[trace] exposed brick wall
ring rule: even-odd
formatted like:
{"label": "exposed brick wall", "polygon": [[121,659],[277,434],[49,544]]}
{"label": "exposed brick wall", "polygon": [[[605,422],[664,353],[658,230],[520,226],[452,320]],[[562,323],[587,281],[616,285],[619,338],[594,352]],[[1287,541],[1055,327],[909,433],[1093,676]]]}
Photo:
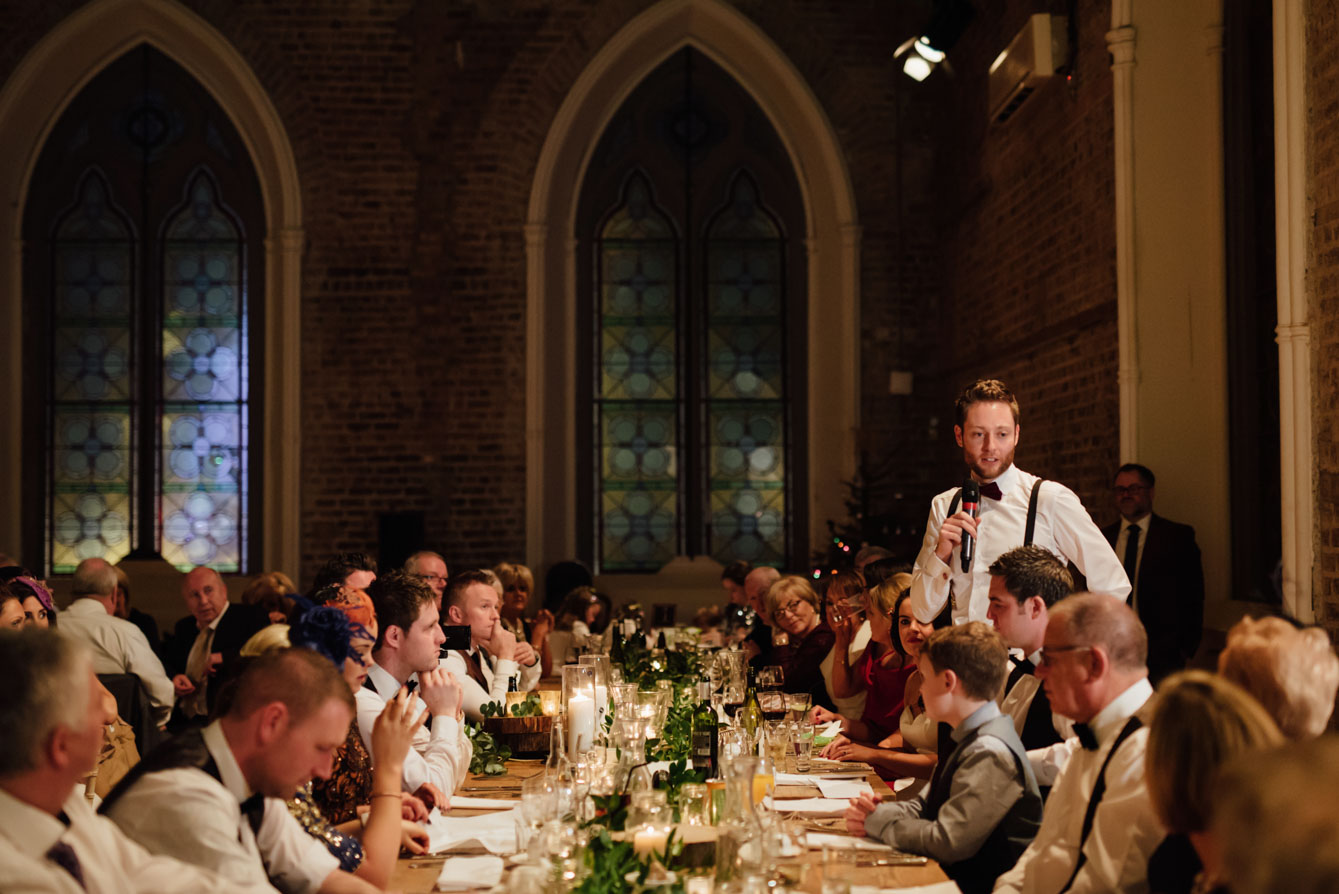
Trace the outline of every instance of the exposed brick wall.
{"label": "exposed brick wall", "polygon": [[[535,165],[552,119],[574,81],[599,49],[651,0],[510,0],[506,3],[367,0],[275,5],[261,0],[187,0],[247,59],[285,123],[301,176],[307,244],[303,262],[302,578],[333,550],[375,548],[379,512],[417,510],[425,514],[428,541],[458,565],[522,557],[525,544],[525,217]],[[1022,465],[1064,480],[1096,507],[1116,458],[1115,311],[1110,79],[1102,37],[1110,11],[1106,2],[1082,0],[1080,69],[1074,94],[1058,82],[1037,93],[1006,128],[984,128],[984,71],[1006,35],[1016,32],[1036,2],[986,3],[952,58],[959,74],[913,85],[890,55],[925,13],[925,4],[791,0],[740,0],[739,5],[790,57],[825,108],[846,154],[863,233],[861,263],[861,451],[890,472],[870,509],[902,518],[913,537],[919,533],[929,496],[962,473],[951,444],[951,393],[977,373],[1001,374],[1017,388],[1027,412]],[[0,4],[0,79],[77,2]],[[914,396],[888,395],[888,373],[897,368],[916,373]],[[1008,351],[985,348],[987,336]]]}
{"label": "exposed brick wall", "polygon": [[[1046,4],[1012,1],[977,5],[979,13],[950,58],[959,75],[938,81],[944,115],[938,133],[943,219],[943,348],[940,377],[946,405],[954,390],[985,374],[1003,379],[1018,395],[1023,413],[1018,465],[1037,474],[1063,481],[1077,492],[1099,524],[1114,519],[1109,479],[1119,461],[1112,80],[1104,36],[1111,18],[1108,0],[1081,0],[1075,5],[1078,33],[1075,77],[1071,85],[1058,77],[1036,91],[1004,125],[987,125],[986,68],[1032,13],[1045,10]],[[951,419],[941,435],[951,445]]]}
{"label": "exposed brick wall", "polygon": [[1332,638],[1339,642],[1339,61],[1334,49],[1339,43],[1339,4],[1333,0],[1312,0],[1308,9],[1306,86],[1309,141],[1308,191],[1313,215],[1308,277],[1310,298],[1311,342],[1314,370],[1312,395],[1316,478],[1315,522],[1318,543],[1315,561],[1314,601],[1317,620],[1329,630]]}

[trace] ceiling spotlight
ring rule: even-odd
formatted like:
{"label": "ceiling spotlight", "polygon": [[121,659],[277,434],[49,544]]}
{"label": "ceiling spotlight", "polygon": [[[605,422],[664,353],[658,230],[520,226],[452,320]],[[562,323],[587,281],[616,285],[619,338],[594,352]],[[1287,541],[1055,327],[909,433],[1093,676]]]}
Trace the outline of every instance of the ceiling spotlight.
{"label": "ceiling spotlight", "polygon": [[923,81],[939,64],[946,64],[946,53],[961,36],[975,13],[968,0],[936,0],[931,18],[922,34],[903,43],[894,54],[895,59],[904,57],[903,72],[917,81]]}

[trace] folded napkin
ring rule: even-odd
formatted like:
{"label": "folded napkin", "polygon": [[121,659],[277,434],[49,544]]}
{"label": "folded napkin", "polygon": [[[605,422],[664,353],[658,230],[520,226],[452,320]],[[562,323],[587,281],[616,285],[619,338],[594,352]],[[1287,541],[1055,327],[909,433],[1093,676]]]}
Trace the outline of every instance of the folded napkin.
{"label": "folded napkin", "polygon": [[474,797],[459,795],[451,795],[450,800],[450,808],[475,809],[496,809],[501,810],[515,808],[519,800],[511,799]]}
{"label": "folded napkin", "polygon": [[961,894],[961,890],[952,880],[919,886],[890,888],[886,887],[864,886],[853,886],[850,894]]}
{"label": "folded napkin", "polygon": [[842,815],[849,806],[849,801],[844,799],[812,798],[791,799],[778,802],[775,809],[783,812],[803,814],[811,816],[823,816],[832,817]]}
{"label": "folded napkin", "polygon": [[863,779],[827,779],[820,777],[815,777],[813,781],[821,791],[823,798],[850,799],[858,797],[863,794],[873,794],[873,787]]}
{"label": "folded napkin", "polygon": [[817,777],[804,774],[797,774],[777,772],[774,780],[776,785],[807,786],[813,786],[817,784]]}
{"label": "folded napkin", "polygon": [[855,838],[849,835],[817,832],[808,832],[805,836],[806,846],[811,849],[820,849],[825,846],[852,848],[857,850],[888,853],[892,853],[894,848],[867,838]]}
{"label": "folded napkin", "polygon": [[434,811],[425,825],[429,835],[429,853],[439,853],[479,846],[493,854],[506,855],[515,853],[518,849],[516,833],[516,813],[514,808],[486,814],[467,817],[455,817]]}
{"label": "folded napkin", "polygon": [[891,786],[892,790],[896,793],[900,792],[915,784],[926,781],[913,777],[902,778],[896,779]]}
{"label": "folded napkin", "polygon": [[436,883],[437,890],[446,891],[481,889],[490,890],[500,882],[504,868],[504,862],[501,857],[488,855],[486,856],[460,856],[447,859],[444,863]]}

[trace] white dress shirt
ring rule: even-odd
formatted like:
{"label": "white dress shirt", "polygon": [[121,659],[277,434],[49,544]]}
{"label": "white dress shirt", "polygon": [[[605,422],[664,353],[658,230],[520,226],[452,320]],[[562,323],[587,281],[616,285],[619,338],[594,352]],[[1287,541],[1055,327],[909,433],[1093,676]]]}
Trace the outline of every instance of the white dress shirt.
{"label": "white dress shirt", "polygon": [[60,615],[59,629],[64,633],[87,644],[93,653],[93,669],[98,674],[132,674],[138,677],[148,697],[158,726],[164,726],[171,713],[175,697],[174,686],[141,630],[133,623],[111,615],[98,600],[91,598],[78,598]]}
{"label": "white dress shirt", "polygon": [[[1004,695],[999,704],[1001,712],[1010,716],[1014,720],[1015,729],[1021,737],[1027,717],[1036,694],[1041,690],[1041,680],[1033,674],[1024,673],[1019,679]],[[1052,711],[1052,726],[1063,741],[1073,735],[1073,720]],[[1041,649],[1026,657],[1036,666],[1040,662]],[[1038,781],[1039,785],[1049,785],[1053,780],[1053,776],[1046,782]],[[1011,658],[1010,672],[1014,666]]]}
{"label": "white dress shirt", "polygon": [[[928,624],[942,610],[952,591],[952,617],[955,624],[971,620],[987,621],[989,567],[999,555],[1023,544],[1031,490],[1038,477],[1012,466],[995,480],[1003,495],[1000,501],[982,497],[977,539],[970,571],[961,571],[960,547],[953,549],[948,565],[935,554],[941,528],[958,487],[937,495],[932,502],[922,547],[914,566],[910,600],[915,617]],[[1047,549],[1063,559],[1073,562],[1085,576],[1090,590],[1110,594],[1124,601],[1131,589],[1120,561],[1073,491],[1058,482],[1047,480],[1040,488],[1033,544]]]}
{"label": "white dress shirt", "polygon": [[462,702],[466,718],[477,722],[483,719],[481,708],[483,704],[493,702],[505,705],[510,678],[520,670],[519,691],[526,692],[533,690],[541,675],[541,663],[537,654],[535,660],[531,665],[522,667],[516,661],[508,659],[493,660],[485,650],[473,646],[470,654],[480,654],[479,668],[488,684],[487,691],[470,677],[465,660],[457,650],[452,650],[447,657],[439,660],[439,666],[454,675],[464,688]]}
{"label": "white dress shirt", "polygon": [[1131,581],[1132,587],[1132,606],[1137,607],[1137,583],[1140,566],[1147,541],[1152,516],[1150,512],[1136,522],[1130,522],[1121,516],[1119,530],[1114,548],[1115,554],[1123,563],[1129,536],[1129,529],[1132,524],[1140,529],[1140,536],[1136,546],[1135,579]]}
{"label": "white dress shirt", "polygon": [[[1070,740],[1070,755],[1046,803],[1042,824],[1036,836],[1013,869],[999,878],[994,891],[1024,894],[1056,894],[1070,877],[1076,864],[1083,820],[1100,771],[1114,741],[1128,719],[1142,707],[1153,691],[1145,678],[1127,689],[1096,715],[1090,723],[1100,747],[1090,752]],[[1084,848],[1086,860],[1069,890],[1073,894],[1092,892],[1147,892],[1147,862],[1165,835],[1155,815],[1145,787],[1144,758],[1149,729],[1145,726],[1126,738],[1105,772],[1106,788]]]}
{"label": "white dress shirt", "polygon": [[[220,780],[197,768],[178,768],[145,774],[114,803],[108,814],[126,834],[151,851],[217,872],[238,885],[264,888],[271,885],[289,894],[306,894],[317,891],[328,876],[339,869],[339,862],[319,839],[307,833],[289,811],[285,800],[265,797],[264,816],[257,834],[239,807],[252,793],[217,721],[201,730],[204,741],[219,770]],[[187,890],[179,885],[167,885],[162,890]]]}
{"label": "white dress shirt", "polygon": [[[268,882],[261,885],[241,885],[209,871],[169,857],[154,855],[124,835],[112,820],[97,815],[82,795],[82,787],[76,787],[62,806],[68,824],[0,789],[0,837],[9,845],[0,849],[0,885],[7,894],[54,892],[58,894],[158,894],[169,891],[188,891],[215,894],[273,892]],[[68,871],[45,856],[58,840],[72,847],[85,880],[82,889]]]}
{"label": "white dress shirt", "polygon": [[[452,715],[436,715],[431,718],[431,729],[420,727],[415,733],[412,746],[405,757],[402,782],[405,791],[414,792],[425,783],[431,783],[448,797],[467,777],[472,756],[472,745],[461,723]],[[372,732],[377,718],[389,700],[395,697],[401,684],[381,666],[373,662],[368,671],[367,684],[355,694],[359,728],[365,745],[375,765],[377,757],[373,749]],[[427,706],[415,692],[410,698],[411,715],[417,717]]]}

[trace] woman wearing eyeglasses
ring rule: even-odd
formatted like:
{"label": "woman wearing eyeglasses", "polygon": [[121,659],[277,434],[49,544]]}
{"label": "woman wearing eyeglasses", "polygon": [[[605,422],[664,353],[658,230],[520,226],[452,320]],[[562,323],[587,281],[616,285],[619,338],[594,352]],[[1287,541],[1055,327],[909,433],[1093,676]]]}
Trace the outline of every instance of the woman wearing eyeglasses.
{"label": "woman wearing eyeglasses", "polygon": [[772,617],[775,643],[778,639],[776,632],[785,633],[785,641],[754,659],[753,664],[758,667],[780,666],[783,674],[782,691],[796,693],[810,693],[813,704],[831,709],[833,705],[821,672],[821,663],[835,643],[835,635],[821,617],[818,596],[805,578],[788,574],[776,581],[767,592],[768,608]]}

